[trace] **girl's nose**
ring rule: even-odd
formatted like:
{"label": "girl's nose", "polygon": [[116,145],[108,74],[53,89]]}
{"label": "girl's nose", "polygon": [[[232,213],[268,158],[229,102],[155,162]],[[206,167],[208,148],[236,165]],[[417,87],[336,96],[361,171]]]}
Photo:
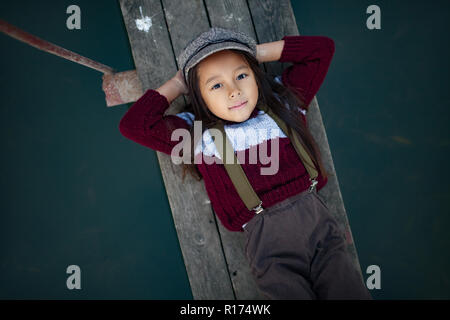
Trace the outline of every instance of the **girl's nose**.
{"label": "girl's nose", "polygon": [[230,97],[233,98],[240,95],[241,94],[239,88],[235,87],[231,92]]}

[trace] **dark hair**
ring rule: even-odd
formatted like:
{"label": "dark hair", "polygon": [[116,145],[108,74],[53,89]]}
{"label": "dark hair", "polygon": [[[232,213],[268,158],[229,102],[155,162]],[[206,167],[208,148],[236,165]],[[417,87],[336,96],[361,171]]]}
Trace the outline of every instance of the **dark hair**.
{"label": "dark hair", "polygon": [[[310,156],[316,168],[324,178],[330,175],[325,169],[322,162],[319,149],[313,137],[305,125],[297,106],[304,108],[304,99],[300,97],[300,93],[275,81],[271,75],[263,71],[260,67],[257,59],[248,53],[240,50],[228,49],[234,52],[241,55],[247,62],[254,74],[259,90],[259,94],[256,109],[260,103],[264,103],[289,126],[299,133],[301,142]],[[185,110],[194,114],[194,121],[202,121],[202,135],[199,135],[201,140],[204,131],[212,126],[218,121],[223,121],[222,119],[214,115],[208,108],[202,97],[198,83],[198,68],[199,64],[188,71],[188,84],[190,103],[185,106]],[[194,147],[198,143],[191,138],[191,148],[190,163],[183,163],[183,183],[187,171],[198,181],[202,179],[201,174],[194,162]],[[288,103],[289,109],[284,105],[275,97],[274,92],[278,95],[281,101]],[[190,136],[194,137],[193,131],[194,127],[192,124],[190,131]]]}

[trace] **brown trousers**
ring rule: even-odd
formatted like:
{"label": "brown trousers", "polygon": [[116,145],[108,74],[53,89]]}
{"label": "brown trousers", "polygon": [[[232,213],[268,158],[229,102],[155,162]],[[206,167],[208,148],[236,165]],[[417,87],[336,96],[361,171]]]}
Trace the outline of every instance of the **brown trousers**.
{"label": "brown trousers", "polygon": [[326,205],[315,189],[311,192],[305,191],[276,204],[255,216],[245,225],[244,230],[247,238],[245,252],[257,284],[260,291],[269,299],[372,299],[370,294],[348,251],[347,251],[344,237],[335,219],[330,213]]}

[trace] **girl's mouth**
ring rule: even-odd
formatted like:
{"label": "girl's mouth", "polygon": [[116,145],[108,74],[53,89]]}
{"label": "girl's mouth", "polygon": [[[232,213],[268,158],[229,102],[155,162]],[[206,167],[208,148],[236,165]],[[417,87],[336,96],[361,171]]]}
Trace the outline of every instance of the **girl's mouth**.
{"label": "girl's mouth", "polygon": [[246,101],[241,104],[231,107],[229,108],[232,109],[236,109],[241,108],[246,105],[248,101]]}

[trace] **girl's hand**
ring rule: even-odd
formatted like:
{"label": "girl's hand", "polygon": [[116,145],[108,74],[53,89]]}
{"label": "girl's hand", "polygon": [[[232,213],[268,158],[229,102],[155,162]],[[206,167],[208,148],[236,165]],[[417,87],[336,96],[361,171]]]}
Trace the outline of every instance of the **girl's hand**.
{"label": "girl's hand", "polygon": [[275,61],[277,61],[280,59],[282,51],[284,47],[284,40],[280,40],[276,41],[259,44],[256,47],[257,51],[256,58],[257,59],[259,63]]}
{"label": "girl's hand", "polygon": [[178,70],[174,77],[172,78],[176,84],[179,89],[181,93],[187,95],[189,92],[186,84],[181,70]]}
{"label": "girl's hand", "polygon": [[262,49],[260,44],[257,44],[256,47],[256,58],[259,63],[262,63],[263,61],[262,57],[263,53],[263,49]]}

